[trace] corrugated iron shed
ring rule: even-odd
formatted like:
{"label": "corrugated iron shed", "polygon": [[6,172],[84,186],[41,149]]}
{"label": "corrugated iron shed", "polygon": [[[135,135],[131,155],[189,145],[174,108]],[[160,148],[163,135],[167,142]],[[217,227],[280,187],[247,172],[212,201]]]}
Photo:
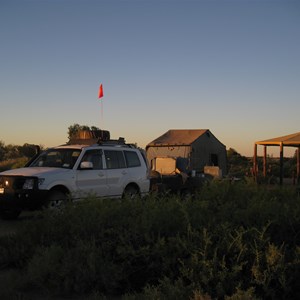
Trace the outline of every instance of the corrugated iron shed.
{"label": "corrugated iron shed", "polygon": [[202,172],[205,166],[219,166],[222,170],[223,174],[227,174],[227,161],[226,146],[219,141],[208,129],[171,129],[166,132],[148,144],[146,147],[147,158],[150,165],[154,165],[153,160],[159,157],[173,157],[177,159],[177,165],[180,166],[180,170],[184,169],[189,171],[194,170],[198,172]]}

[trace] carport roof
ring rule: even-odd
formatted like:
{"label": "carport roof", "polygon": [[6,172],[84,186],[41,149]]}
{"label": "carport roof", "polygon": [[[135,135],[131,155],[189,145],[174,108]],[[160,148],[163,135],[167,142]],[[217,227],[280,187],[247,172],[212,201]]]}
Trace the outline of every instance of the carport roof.
{"label": "carport roof", "polygon": [[300,147],[300,132],[296,133],[284,136],[274,138],[256,142],[254,143],[258,145],[273,146],[280,146],[281,144],[284,146],[296,147]]}

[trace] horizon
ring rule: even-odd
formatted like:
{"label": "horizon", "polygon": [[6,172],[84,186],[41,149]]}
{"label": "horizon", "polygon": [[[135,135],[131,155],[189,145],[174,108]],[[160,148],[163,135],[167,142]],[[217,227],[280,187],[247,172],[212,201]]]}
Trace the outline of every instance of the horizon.
{"label": "horizon", "polygon": [[[28,143],[26,142],[22,144],[14,143],[5,143],[5,141],[0,140],[0,144],[1,142],[6,146],[12,145],[15,146],[22,146],[26,144],[37,145],[44,149],[50,148],[66,144],[66,143],[70,142],[67,137],[66,141],[63,143],[55,145],[47,146],[44,145],[39,143]],[[267,150],[267,157],[277,159],[281,158],[280,157],[280,152],[279,146],[272,146],[268,145]],[[283,151],[284,157],[285,158],[293,158],[296,152],[298,147],[293,147],[289,146],[289,147],[286,146]],[[111,139],[114,140],[121,138],[124,138],[126,144],[133,144],[140,148],[145,149],[147,145],[148,144],[152,142],[153,141],[149,141],[144,147],[140,145],[135,142],[128,142],[125,137],[112,137],[111,135]],[[257,156],[258,158],[262,158],[264,156],[263,151],[263,145],[257,145]],[[226,147],[226,151],[228,151],[231,149],[235,151],[242,156],[249,158],[247,159],[252,159],[254,155],[254,153],[253,153],[249,155],[245,155],[241,153],[235,149],[231,147]],[[270,148],[272,149],[276,148],[276,149],[275,153],[274,151],[270,152]],[[276,157],[276,154],[276,150],[278,153]],[[77,124],[80,125],[82,124]]]}

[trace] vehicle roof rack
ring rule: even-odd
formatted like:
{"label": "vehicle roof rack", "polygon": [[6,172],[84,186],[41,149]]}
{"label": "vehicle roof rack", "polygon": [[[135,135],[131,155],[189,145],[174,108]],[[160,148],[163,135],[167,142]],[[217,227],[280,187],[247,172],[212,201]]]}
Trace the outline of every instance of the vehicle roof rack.
{"label": "vehicle roof rack", "polygon": [[126,145],[125,140],[123,137],[119,137],[119,139],[115,139],[103,140],[100,138],[98,139],[97,144],[102,145],[108,144],[112,144],[116,145],[114,144],[121,145]]}
{"label": "vehicle roof rack", "polygon": [[104,140],[100,138],[84,139],[72,139],[66,144],[69,145],[75,144],[80,145],[87,145],[92,146],[92,145],[111,146],[123,146],[131,148],[136,148],[136,145],[132,144],[128,144],[125,142],[125,138],[121,137],[118,138],[120,139],[112,139]]}
{"label": "vehicle roof rack", "polygon": [[126,146],[131,148],[135,148],[137,147],[133,144],[128,144],[125,142],[125,138],[121,137],[118,138],[120,139],[114,139],[104,140],[104,141],[100,139],[97,142],[98,145],[101,145],[106,146],[104,145],[111,146]]}

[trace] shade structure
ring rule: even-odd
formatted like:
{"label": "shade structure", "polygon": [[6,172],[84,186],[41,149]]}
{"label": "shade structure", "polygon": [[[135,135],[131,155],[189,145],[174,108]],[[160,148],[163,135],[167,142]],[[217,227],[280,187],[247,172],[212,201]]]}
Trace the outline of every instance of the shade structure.
{"label": "shade structure", "polygon": [[280,148],[280,183],[282,186],[283,178],[283,155],[284,147],[294,147],[298,148],[297,151],[297,180],[299,183],[300,169],[300,155],[299,157],[300,149],[300,132],[296,132],[298,133],[295,133],[284,136],[277,137],[265,140],[255,142],[254,147],[253,169],[254,171],[255,176],[257,177],[258,172],[257,161],[257,146],[260,145],[264,146],[263,169],[263,173],[265,177],[266,175],[266,164],[267,150],[267,146],[279,146]]}
{"label": "shade structure", "polygon": [[273,146],[280,146],[280,145],[292,147],[300,147],[300,132],[292,134],[291,134],[284,136],[273,138],[261,141],[258,141],[254,143],[258,145]]}

